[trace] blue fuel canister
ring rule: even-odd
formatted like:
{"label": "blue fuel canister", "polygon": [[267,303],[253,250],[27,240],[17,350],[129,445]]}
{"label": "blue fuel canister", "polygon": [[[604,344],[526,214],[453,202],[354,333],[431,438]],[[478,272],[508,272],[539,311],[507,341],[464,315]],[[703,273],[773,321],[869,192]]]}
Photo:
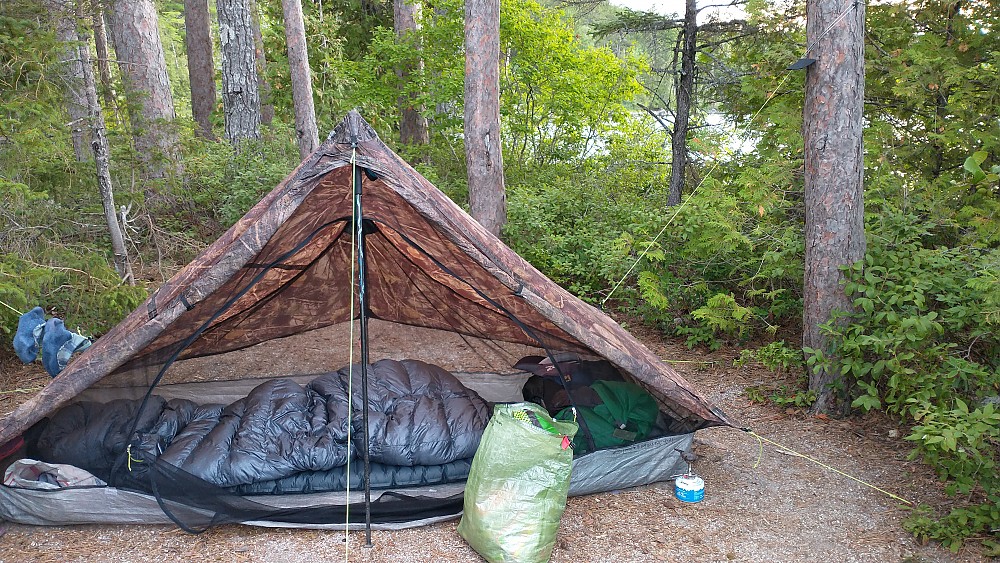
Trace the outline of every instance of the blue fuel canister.
{"label": "blue fuel canister", "polygon": [[702,501],[704,497],[704,480],[699,476],[692,474],[685,474],[676,478],[675,483],[675,494],[678,499],[684,502],[695,503]]}

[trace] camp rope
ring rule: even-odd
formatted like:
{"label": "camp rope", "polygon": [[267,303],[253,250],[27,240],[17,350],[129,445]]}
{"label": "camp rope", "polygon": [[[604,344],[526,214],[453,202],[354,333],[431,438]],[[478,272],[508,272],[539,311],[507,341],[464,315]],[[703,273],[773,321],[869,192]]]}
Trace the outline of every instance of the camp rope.
{"label": "camp rope", "polygon": [[43,389],[43,387],[39,386],[37,387],[17,388],[9,390],[0,391],[0,395],[14,394],[19,393],[27,394],[32,393],[39,391]]}
{"label": "camp rope", "polygon": [[[666,230],[673,222],[685,206],[706,181],[711,178],[715,171],[720,165],[722,159],[716,158],[711,167],[687,197],[678,205],[674,206],[674,212],[663,226],[646,246],[626,272],[601,302],[602,307],[612,297],[616,290],[620,287],[642,260],[646,256]],[[787,71],[780,83],[773,89],[760,107],[748,121],[739,137],[744,140],[737,146],[742,146],[748,136],[750,127],[787,80],[791,73]],[[732,148],[728,148],[722,152],[727,156],[731,156],[736,150]],[[723,146],[732,147],[733,143],[728,142]]]}
{"label": "camp rope", "polygon": [[[356,262],[356,230],[354,226],[357,220],[355,216],[358,207],[353,202],[354,192],[353,182],[355,178],[357,162],[356,155],[356,145],[352,144],[351,162],[352,204],[351,245],[351,292],[350,296],[349,337],[348,387],[347,391],[349,409],[353,404],[354,313]],[[350,503],[350,472],[351,456],[348,455],[345,469],[346,478],[345,505],[344,553],[345,563],[349,563],[349,535],[350,521],[349,517]],[[350,445],[352,441],[352,420],[353,416],[349,416],[347,426],[347,432],[348,454],[350,453]]]}
{"label": "camp rope", "polygon": [[6,307],[15,313],[19,316],[20,316],[24,313],[21,312],[17,309],[5,302],[1,300],[0,301],[0,305],[2,305]]}
{"label": "camp rope", "polygon": [[764,446],[764,441],[784,451],[784,453],[807,460],[823,468],[834,472],[850,479],[860,484],[884,494],[892,498],[908,505],[913,506],[913,502],[854,476],[822,462],[805,454],[798,452],[793,449],[762,436],[749,429],[744,429],[745,432],[757,438],[759,447],[758,458],[752,468],[757,469],[762,459]]}
{"label": "camp rope", "polygon": [[[716,158],[711,167],[687,197],[678,205],[674,207],[675,211],[655,236],[646,246],[627,271],[601,302],[602,306],[607,302],[656,243],[691,198],[720,165],[722,159]],[[733,155],[735,151],[734,146],[742,147],[747,140],[750,127],[760,114],[779,91],[792,73],[790,68],[780,82],[769,94],[758,110],[751,116],[743,130],[738,136],[742,140],[737,146],[727,140],[724,146],[730,147],[723,151],[724,155],[728,157]],[[858,10],[859,2],[852,2],[814,41],[806,46],[806,54],[842,20],[853,10]],[[732,139],[738,135],[732,135]]]}
{"label": "camp rope", "polygon": [[127,467],[129,472],[132,472],[132,462],[138,463],[142,463],[143,461],[142,459],[133,457],[131,452],[132,444],[128,444],[126,452],[127,452]]}

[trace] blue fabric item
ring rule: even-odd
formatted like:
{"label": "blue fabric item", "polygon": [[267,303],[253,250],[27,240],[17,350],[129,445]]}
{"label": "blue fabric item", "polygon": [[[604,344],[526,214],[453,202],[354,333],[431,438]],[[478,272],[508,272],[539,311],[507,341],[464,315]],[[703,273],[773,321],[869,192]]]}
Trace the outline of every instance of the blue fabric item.
{"label": "blue fabric item", "polygon": [[42,353],[42,363],[48,373],[54,377],[68,364],[73,353],[84,350],[89,347],[91,343],[89,339],[66,329],[62,320],[57,318],[51,318],[45,323],[44,336],[41,343]]}
{"label": "blue fabric item", "polygon": [[32,362],[37,358],[43,334],[45,322],[44,313],[42,307],[36,307],[20,317],[13,342],[13,346],[18,356],[23,363],[27,364]]}

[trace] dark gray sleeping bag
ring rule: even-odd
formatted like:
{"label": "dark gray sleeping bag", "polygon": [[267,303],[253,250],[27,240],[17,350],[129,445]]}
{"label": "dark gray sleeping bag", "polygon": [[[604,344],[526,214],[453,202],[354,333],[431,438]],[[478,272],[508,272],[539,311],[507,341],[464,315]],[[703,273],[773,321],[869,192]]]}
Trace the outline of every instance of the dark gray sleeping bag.
{"label": "dark gray sleeping bag", "polygon": [[[342,466],[364,446],[360,366],[353,367],[353,420],[350,444],[347,438],[349,368],[319,376],[304,387],[288,379],[274,379],[257,386],[244,398],[228,405],[198,405],[186,400],[165,401],[154,396],[142,414],[136,438],[145,454],[160,459],[218,486],[229,487],[277,479],[307,471],[325,471]],[[369,366],[369,402],[370,460],[375,463],[400,466],[435,466],[473,457],[490,414],[486,402],[442,368],[414,360],[382,360]],[[139,402],[115,401],[107,404],[81,402],[65,408],[55,414],[38,439],[36,450],[45,461],[73,464],[101,475],[107,473],[126,449],[126,436]]]}

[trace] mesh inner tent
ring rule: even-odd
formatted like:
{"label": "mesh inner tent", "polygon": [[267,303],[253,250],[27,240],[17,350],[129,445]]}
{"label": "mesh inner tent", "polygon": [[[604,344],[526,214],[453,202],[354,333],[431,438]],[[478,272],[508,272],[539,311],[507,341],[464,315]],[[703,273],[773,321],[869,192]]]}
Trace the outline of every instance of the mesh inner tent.
{"label": "mesh inner tent", "polygon": [[[132,401],[141,404],[176,400],[222,405],[237,402],[253,390],[279,380],[301,385],[361,361],[363,347],[369,361],[417,359],[443,368],[488,402],[517,401],[528,374],[512,367],[523,356],[558,357],[569,352],[585,359],[608,359],[660,400],[663,412],[683,433],[727,421],[658,360],[614,323],[552,283],[471,220],[373,137],[359,143],[357,160],[342,140],[332,139],[224,235],[88,352],[42,395],[55,395],[61,387],[71,387],[72,397],[58,396],[53,403]],[[142,406],[124,423],[111,482],[117,486],[154,494],[168,513],[181,515],[178,523],[192,530],[214,523],[330,518],[327,499],[312,507],[307,499],[290,507],[247,497],[236,490],[191,481],[198,478],[160,461],[135,432],[144,416]],[[361,179],[367,303],[362,312],[351,194],[355,178]],[[395,507],[410,504],[418,514],[424,505],[412,499],[378,493]],[[70,376],[88,371],[97,376],[79,385]],[[390,474],[382,482],[406,481],[407,475]],[[432,512],[445,505],[437,498],[425,504]],[[369,338],[361,345],[361,313]],[[444,466],[431,469],[445,475],[455,468]],[[345,483],[358,476],[345,470]],[[354,501],[345,497],[338,510]],[[294,507],[294,516],[280,511]]]}

